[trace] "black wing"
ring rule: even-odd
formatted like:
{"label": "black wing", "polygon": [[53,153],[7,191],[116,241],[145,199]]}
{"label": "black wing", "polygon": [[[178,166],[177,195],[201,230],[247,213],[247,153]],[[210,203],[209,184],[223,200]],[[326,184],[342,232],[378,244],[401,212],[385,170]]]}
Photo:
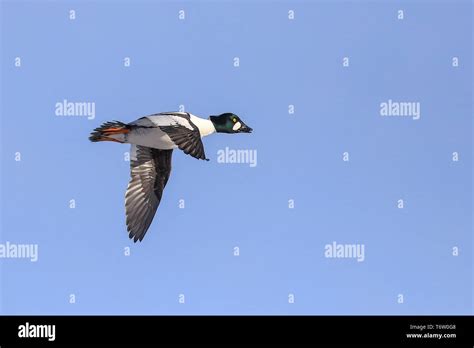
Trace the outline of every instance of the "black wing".
{"label": "black wing", "polygon": [[184,125],[178,123],[168,126],[158,126],[162,131],[166,133],[175,144],[180,149],[186,154],[190,155],[198,159],[208,160],[205,155],[204,148],[198,127],[190,120],[189,114],[180,115],[178,116],[185,118],[189,124],[192,129],[189,128]]}
{"label": "black wing", "polygon": [[131,179],[128,185],[125,198],[126,216],[126,223],[130,238],[137,242],[137,240],[142,240],[152,222],[162,196],[163,190],[167,183],[170,175],[171,169],[172,150],[162,150],[136,145],[132,145],[131,156]]}

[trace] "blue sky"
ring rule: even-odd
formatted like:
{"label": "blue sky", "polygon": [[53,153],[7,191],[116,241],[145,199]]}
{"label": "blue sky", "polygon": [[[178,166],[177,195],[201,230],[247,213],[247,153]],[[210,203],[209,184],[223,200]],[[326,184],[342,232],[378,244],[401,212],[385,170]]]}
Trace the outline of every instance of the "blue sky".
{"label": "blue sky", "polygon": [[[59,2],[1,1],[2,70],[1,103],[1,243],[38,245],[38,260],[0,257],[0,311],[5,314],[473,314],[472,229],[472,3],[468,1],[353,2],[341,1],[229,1],[223,2],[119,1]],[[215,135],[203,140],[209,163],[175,152],[171,177],[152,226],[141,244],[133,244],[127,237],[124,212],[124,194],[129,178],[129,164],[123,157],[130,147],[114,143],[89,143],[88,133],[102,122],[116,119],[126,122],[156,112],[178,110],[181,104],[187,111],[203,117],[233,111],[255,130],[253,134]],[[56,116],[55,104],[63,101],[95,103],[95,118]],[[380,116],[380,104],[389,100],[420,105],[420,118]],[[364,246],[364,260],[325,257],[325,246],[332,243]],[[218,151],[227,148],[257,151],[258,164],[216,162]],[[179,20],[179,10],[185,10],[185,20]],[[130,57],[130,67],[124,67],[124,58]],[[343,67],[343,57],[349,57],[349,66]],[[343,161],[344,151],[349,153],[349,161]],[[458,152],[459,160],[453,162],[453,152]],[[403,198],[403,210],[396,205]]]}

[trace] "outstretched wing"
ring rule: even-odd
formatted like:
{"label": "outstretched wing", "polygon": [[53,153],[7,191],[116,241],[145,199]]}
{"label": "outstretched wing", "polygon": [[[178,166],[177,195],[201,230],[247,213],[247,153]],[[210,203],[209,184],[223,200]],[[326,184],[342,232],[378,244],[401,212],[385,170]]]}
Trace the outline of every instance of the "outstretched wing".
{"label": "outstretched wing", "polygon": [[131,150],[131,178],[127,188],[125,200],[126,214],[126,222],[129,236],[135,242],[142,240],[152,222],[157,209],[161,200],[163,190],[167,183],[170,175],[171,169],[172,150],[162,150],[136,145],[132,145]]}

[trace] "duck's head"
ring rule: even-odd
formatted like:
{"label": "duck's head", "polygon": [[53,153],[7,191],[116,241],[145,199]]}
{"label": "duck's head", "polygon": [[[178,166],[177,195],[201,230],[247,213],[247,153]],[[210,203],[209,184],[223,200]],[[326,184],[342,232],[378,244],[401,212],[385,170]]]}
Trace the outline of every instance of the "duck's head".
{"label": "duck's head", "polygon": [[217,132],[224,133],[251,133],[253,128],[248,127],[238,116],[232,113],[224,113],[218,116],[210,116],[209,118],[212,122]]}

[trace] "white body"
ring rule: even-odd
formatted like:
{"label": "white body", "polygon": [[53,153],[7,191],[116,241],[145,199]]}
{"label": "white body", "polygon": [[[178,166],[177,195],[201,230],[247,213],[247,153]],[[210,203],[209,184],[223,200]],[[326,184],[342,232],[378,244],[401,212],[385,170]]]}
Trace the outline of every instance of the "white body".
{"label": "white body", "polygon": [[[132,125],[137,125],[151,128],[139,128],[133,129],[129,134],[119,134],[112,136],[116,139],[122,142],[154,148],[165,150],[177,148],[168,135],[156,126],[168,126],[178,124],[192,130],[194,129],[190,124],[187,119],[177,116],[163,114],[165,115],[160,115],[148,116],[130,123]],[[201,138],[216,132],[214,125],[210,120],[201,118],[189,113],[191,121],[199,130]],[[175,113],[178,114],[186,114],[184,113]]]}

